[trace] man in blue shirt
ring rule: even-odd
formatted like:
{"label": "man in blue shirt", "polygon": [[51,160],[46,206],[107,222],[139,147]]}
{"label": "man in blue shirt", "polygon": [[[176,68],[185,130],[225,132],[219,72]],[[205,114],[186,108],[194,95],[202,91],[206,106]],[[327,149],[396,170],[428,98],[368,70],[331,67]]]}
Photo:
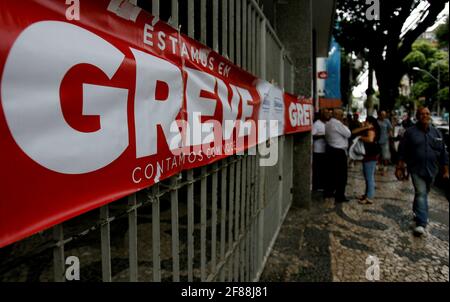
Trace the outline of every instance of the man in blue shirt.
{"label": "man in blue shirt", "polygon": [[443,177],[449,179],[448,163],[449,159],[445,144],[439,131],[431,125],[431,117],[429,109],[423,106],[417,110],[416,116],[417,120],[417,124],[409,128],[405,133],[399,147],[399,160],[395,174],[399,180],[405,179],[405,168],[407,167],[409,173],[410,173],[415,191],[413,210],[415,217],[416,226],[413,233],[418,236],[424,235],[428,220],[428,194],[432,183],[439,172],[440,166],[443,171]]}

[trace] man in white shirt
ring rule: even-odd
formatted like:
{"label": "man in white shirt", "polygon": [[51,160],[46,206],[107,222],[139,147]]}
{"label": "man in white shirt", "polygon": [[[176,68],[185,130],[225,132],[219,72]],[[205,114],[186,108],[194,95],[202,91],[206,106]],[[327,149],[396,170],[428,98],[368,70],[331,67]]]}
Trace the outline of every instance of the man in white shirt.
{"label": "man in white shirt", "polygon": [[329,171],[325,195],[325,197],[330,197],[334,196],[336,202],[345,202],[349,201],[345,195],[345,190],[347,183],[347,157],[348,141],[351,136],[351,132],[348,127],[343,124],[343,120],[344,114],[342,109],[333,109],[333,116],[325,127],[325,137],[327,144],[326,148],[327,160]]}
{"label": "man in white shirt", "polygon": [[325,185],[324,180],[325,180],[326,158],[326,152],[325,129],[325,123],[330,119],[330,114],[328,109],[322,108],[320,111],[318,120],[314,122],[312,129],[313,143],[313,190],[318,191],[322,191],[325,189]]}

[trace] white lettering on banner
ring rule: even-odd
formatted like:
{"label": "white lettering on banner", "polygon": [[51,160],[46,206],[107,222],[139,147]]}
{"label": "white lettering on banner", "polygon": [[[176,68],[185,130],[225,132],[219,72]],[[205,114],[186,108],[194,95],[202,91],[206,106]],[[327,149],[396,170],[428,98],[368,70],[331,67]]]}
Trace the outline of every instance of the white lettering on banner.
{"label": "white lettering on banner", "polygon": [[128,145],[127,108],[128,90],[118,88],[87,84],[83,84],[83,115],[99,115],[101,128],[96,131],[87,133],[78,131],[68,125],[63,115],[60,100],[60,85],[66,73],[75,65],[84,63],[94,65],[100,69],[111,79],[123,61],[124,55],[104,39],[80,27],[64,22],[44,21],[32,24],[20,34],[11,49],[5,64],[1,85],[2,103],[8,125],[13,137],[21,149],[36,162],[53,171],[69,174],[79,174],[94,171],[108,165],[121,155]]}
{"label": "white lettering on banner", "polygon": [[[188,146],[195,145],[200,145],[203,143],[209,143],[213,141],[213,138],[210,141],[204,140],[204,135],[210,138],[209,134],[213,132],[213,125],[207,122],[203,123],[201,121],[201,117],[213,117],[217,104],[217,100],[205,96],[205,94],[215,95],[216,78],[210,74],[189,68],[184,68],[187,74],[186,93],[186,108],[188,115],[188,124],[191,125],[191,130],[188,134],[187,143]],[[200,125],[199,129],[197,129],[196,125]]]}
{"label": "white lettering on banner", "polygon": [[308,104],[291,103],[289,107],[289,114],[290,122],[292,127],[303,126],[309,126],[311,123],[311,117],[312,105]]}
{"label": "white lettering on banner", "polygon": [[[182,106],[183,95],[182,92],[183,88],[181,71],[179,67],[169,62],[154,56],[132,48],[131,49],[136,61],[136,76],[135,105],[134,109],[136,130],[136,156],[139,158],[155,154],[157,153],[157,126],[161,126],[165,135],[165,142],[172,141],[172,138],[179,135],[178,129],[171,129],[171,123],[174,121]],[[167,91],[167,95],[164,99],[156,100],[157,85],[166,85]],[[180,145],[175,146],[171,145],[171,150],[181,147]]]}

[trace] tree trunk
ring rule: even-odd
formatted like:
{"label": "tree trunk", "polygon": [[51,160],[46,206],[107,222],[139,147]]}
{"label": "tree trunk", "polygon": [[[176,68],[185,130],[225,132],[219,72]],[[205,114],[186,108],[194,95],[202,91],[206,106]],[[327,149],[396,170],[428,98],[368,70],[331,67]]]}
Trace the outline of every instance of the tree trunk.
{"label": "tree trunk", "polygon": [[386,62],[375,67],[377,82],[379,88],[380,98],[380,110],[390,110],[394,109],[396,99],[399,94],[398,88],[403,74],[403,68],[398,63],[390,62]]}

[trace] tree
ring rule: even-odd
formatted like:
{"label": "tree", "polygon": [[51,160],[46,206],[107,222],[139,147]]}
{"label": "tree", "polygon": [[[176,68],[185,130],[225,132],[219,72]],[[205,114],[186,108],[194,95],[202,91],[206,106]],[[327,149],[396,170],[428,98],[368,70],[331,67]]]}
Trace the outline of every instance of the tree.
{"label": "tree", "polygon": [[[340,45],[365,57],[375,72],[380,92],[380,104],[383,109],[393,109],[398,92],[398,85],[403,75],[408,71],[408,67],[404,64],[403,59],[411,52],[413,42],[429,27],[434,24],[438,15],[444,8],[447,0],[395,0],[373,1],[337,0],[336,25],[334,31],[334,36]],[[402,31],[405,21],[422,1],[429,4],[419,15],[417,23]],[[376,5],[379,1],[379,17],[369,21],[367,13],[371,6]]]}
{"label": "tree", "polygon": [[[405,57],[403,61],[408,70],[408,74],[413,80],[414,84],[412,88],[412,96],[416,99],[424,96],[428,101],[427,105],[433,105],[430,100],[434,101],[439,100],[441,104],[445,106],[448,95],[449,78],[448,57],[448,53],[437,48],[436,45],[426,40],[417,40],[412,46],[412,51]],[[425,71],[418,71],[413,69],[415,66]],[[438,91],[437,80],[439,78],[440,90]]]}
{"label": "tree", "polygon": [[449,44],[449,17],[447,16],[446,22],[443,24],[442,24],[436,29],[435,34],[441,48],[447,48],[448,50]]}

